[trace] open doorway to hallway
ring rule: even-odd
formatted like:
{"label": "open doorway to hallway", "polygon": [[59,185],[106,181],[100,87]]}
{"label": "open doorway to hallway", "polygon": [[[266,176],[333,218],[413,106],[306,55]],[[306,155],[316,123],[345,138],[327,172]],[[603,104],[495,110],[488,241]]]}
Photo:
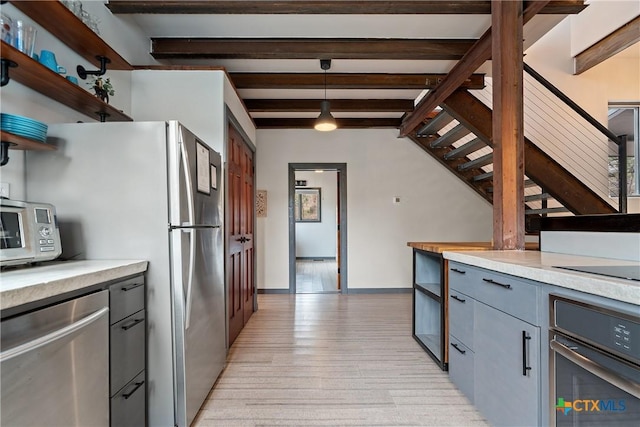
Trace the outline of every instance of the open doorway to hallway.
{"label": "open doorway to hallway", "polygon": [[346,292],[346,253],[346,164],[321,164],[289,164],[289,223],[290,237],[289,241],[290,293],[329,293]]}
{"label": "open doorway to hallway", "polygon": [[318,169],[314,171],[304,171],[296,170],[295,175],[295,189],[294,212],[296,232],[295,236],[296,278],[296,293],[330,293],[339,291],[337,260],[338,250],[337,246],[338,222],[338,171]]}

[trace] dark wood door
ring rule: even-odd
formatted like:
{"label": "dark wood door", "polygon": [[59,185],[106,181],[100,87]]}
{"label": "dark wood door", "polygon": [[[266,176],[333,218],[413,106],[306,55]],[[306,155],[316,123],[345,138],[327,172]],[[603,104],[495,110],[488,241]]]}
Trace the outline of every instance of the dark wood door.
{"label": "dark wood door", "polygon": [[253,152],[248,148],[246,144],[243,144],[243,150],[242,154],[243,160],[242,164],[243,170],[241,207],[243,242],[242,254],[243,264],[243,283],[242,290],[244,317],[244,324],[248,321],[254,310],[254,294],[255,290],[254,281],[254,187],[254,175]]}
{"label": "dark wood door", "polygon": [[227,293],[228,313],[229,345],[232,344],[254,311],[254,247],[253,243],[254,235],[253,231],[254,225],[254,194],[253,181],[254,177],[253,154],[238,132],[233,126],[229,126],[227,153],[227,187],[228,191],[227,222],[226,226],[228,246],[227,267],[227,277],[228,289]]}

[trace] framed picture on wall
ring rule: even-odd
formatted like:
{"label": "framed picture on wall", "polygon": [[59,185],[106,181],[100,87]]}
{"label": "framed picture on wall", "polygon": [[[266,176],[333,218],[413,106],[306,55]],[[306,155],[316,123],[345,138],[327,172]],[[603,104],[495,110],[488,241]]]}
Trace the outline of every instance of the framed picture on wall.
{"label": "framed picture on wall", "polygon": [[295,222],[321,222],[321,188],[310,188],[295,188]]}

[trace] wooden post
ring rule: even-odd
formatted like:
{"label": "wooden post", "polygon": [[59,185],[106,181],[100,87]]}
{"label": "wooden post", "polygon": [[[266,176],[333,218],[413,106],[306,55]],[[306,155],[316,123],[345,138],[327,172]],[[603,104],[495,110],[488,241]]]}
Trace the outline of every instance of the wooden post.
{"label": "wooden post", "polygon": [[493,232],[494,250],[513,249],[524,250],[524,195],[523,191],[524,173],[523,93],[523,34],[522,1],[492,0],[492,61],[493,83],[493,153],[494,159]]}

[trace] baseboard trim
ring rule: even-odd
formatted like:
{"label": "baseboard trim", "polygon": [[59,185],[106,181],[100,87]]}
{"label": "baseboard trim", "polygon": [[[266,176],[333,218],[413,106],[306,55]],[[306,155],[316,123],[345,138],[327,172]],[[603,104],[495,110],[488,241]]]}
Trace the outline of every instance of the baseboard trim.
{"label": "baseboard trim", "polygon": [[314,257],[296,257],[296,260],[336,260],[336,257],[329,257],[318,256]]}
{"label": "baseboard trim", "polygon": [[412,293],[413,289],[411,288],[348,288],[348,294],[382,294],[401,293],[403,294],[408,293]]}
{"label": "baseboard trim", "polygon": [[260,294],[288,294],[290,293],[289,289],[257,289],[257,293]]}

